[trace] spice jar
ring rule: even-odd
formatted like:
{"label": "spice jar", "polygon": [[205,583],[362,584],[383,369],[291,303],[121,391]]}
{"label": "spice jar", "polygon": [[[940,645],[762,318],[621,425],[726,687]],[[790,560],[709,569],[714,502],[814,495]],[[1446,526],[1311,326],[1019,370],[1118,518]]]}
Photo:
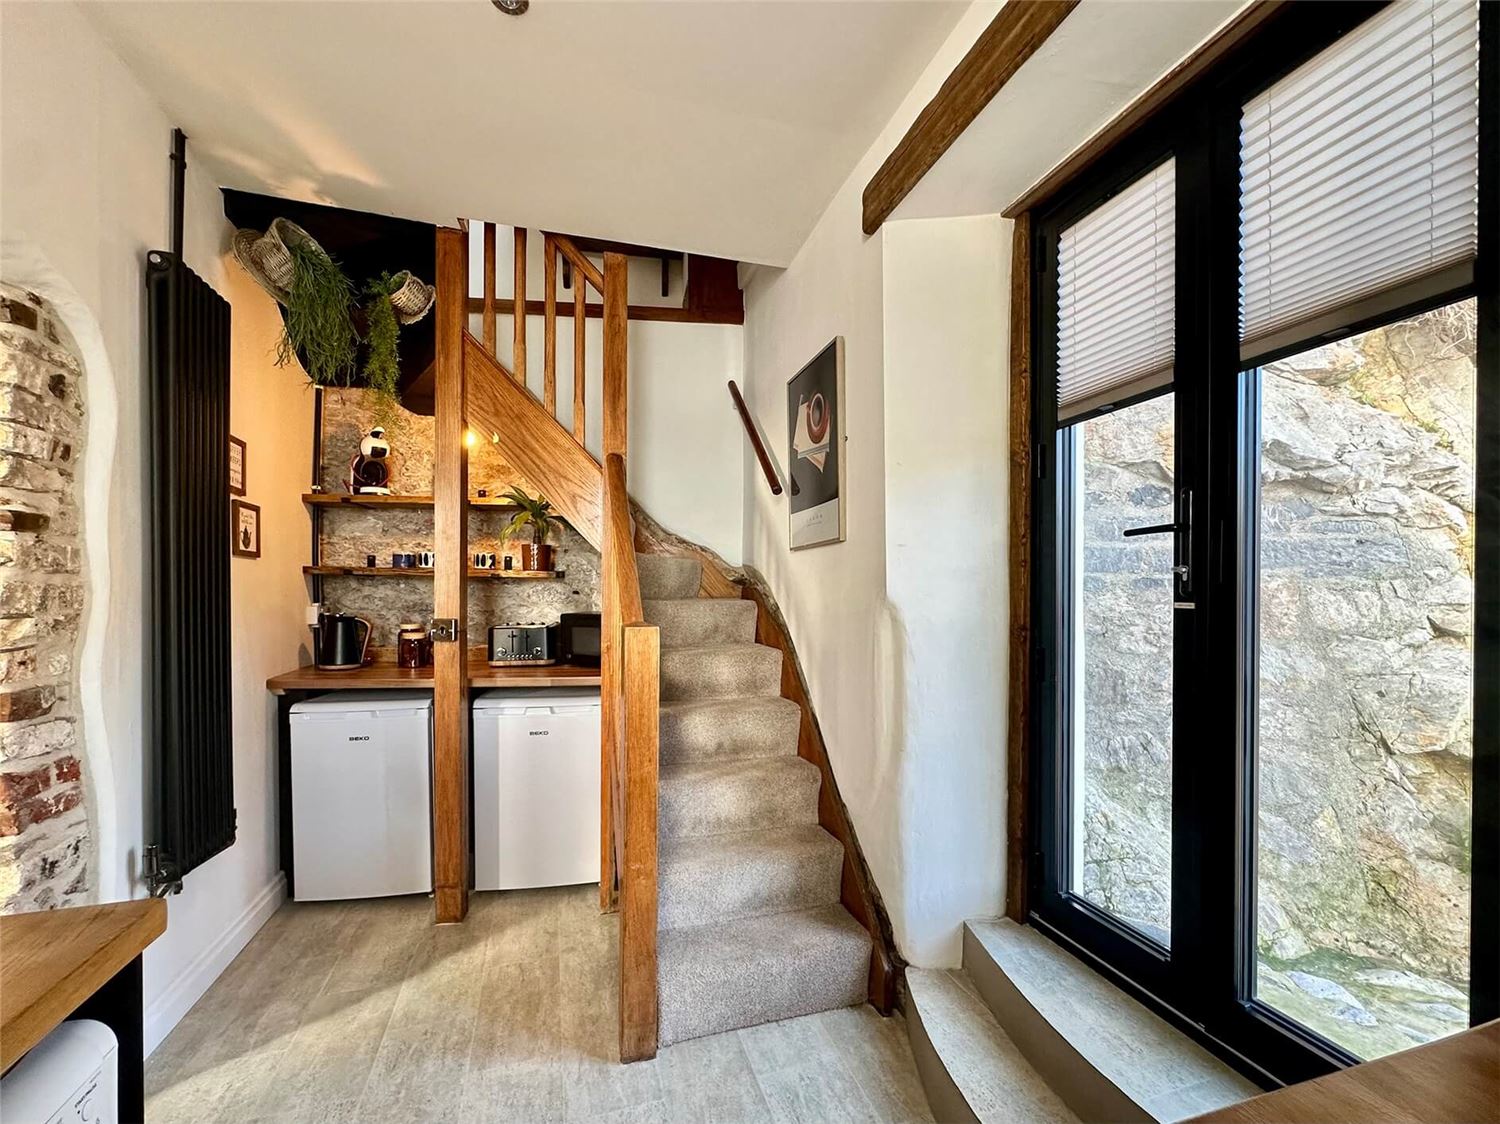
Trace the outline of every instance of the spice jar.
{"label": "spice jar", "polygon": [[419,668],[432,664],[432,642],[425,628],[418,623],[407,623],[400,626],[398,633],[397,664],[403,668]]}

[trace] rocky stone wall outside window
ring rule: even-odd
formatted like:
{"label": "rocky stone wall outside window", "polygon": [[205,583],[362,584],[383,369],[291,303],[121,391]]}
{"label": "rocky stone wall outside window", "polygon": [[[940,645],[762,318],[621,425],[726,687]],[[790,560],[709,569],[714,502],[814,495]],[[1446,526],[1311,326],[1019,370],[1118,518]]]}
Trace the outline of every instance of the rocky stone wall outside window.
{"label": "rocky stone wall outside window", "polygon": [[[1258,997],[1363,1057],[1378,1056],[1460,1030],[1468,1021],[1472,766],[1472,634],[1475,450],[1475,304],[1469,300],[1271,363],[1261,373],[1258,738],[1257,891]],[[1225,752],[1222,746],[1171,743],[1167,540],[1121,540],[1117,529],[1170,519],[1171,412],[1133,407],[1091,422],[1084,453],[1092,542],[1112,541],[1088,557],[1085,576],[1088,725],[1084,762],[1084,887],[1090,899],[1153,934],[1168,924],[1170,753]]]}
{"label": "rocky stone wall outside window", "polygon": [[84,431],[83,367],[76,346],[49,306],[33,294],[0,282],[0,912],[21,912],[84,902],[90,898],[93,845],[89,826],[75,662],[85,601],[79,471]]}

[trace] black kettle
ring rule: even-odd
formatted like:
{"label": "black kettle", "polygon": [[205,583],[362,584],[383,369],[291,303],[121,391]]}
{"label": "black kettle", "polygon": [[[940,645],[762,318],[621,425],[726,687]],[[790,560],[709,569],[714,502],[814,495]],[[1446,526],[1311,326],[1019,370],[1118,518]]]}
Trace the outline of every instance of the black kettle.
{"label": "black kettle", "polygon": [[322,614],[319,618],[318,632],[316,642],[316,667],[325,670],[352,670],[363,666],[368,649],[371,627],[367,620],[350,615]]}

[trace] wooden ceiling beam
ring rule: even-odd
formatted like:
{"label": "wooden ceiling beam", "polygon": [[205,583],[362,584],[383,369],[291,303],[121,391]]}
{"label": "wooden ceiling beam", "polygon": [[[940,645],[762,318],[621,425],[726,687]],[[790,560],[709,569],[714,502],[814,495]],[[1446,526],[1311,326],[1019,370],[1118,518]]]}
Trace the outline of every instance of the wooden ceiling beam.
{"label": "wooden ceiling beam", "polygon": [[1079,0],[1008,0],[946,80],[866,186],[863,195],[862,227],[865,234],[871,236],[1000,90],[1073,10]]}

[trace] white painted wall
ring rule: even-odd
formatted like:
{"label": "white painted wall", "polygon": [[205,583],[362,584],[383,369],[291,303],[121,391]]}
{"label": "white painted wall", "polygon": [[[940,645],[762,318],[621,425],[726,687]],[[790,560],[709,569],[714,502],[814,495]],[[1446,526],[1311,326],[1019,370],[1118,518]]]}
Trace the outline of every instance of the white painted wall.
{"label": "white painted wall", "polygon": [[[992,218],[971,226],[936,226],[866,238],[861,234],[860,197],[868,178],[993,16],[998,5],[978,2],[967,10],[886,128],[840,189],[787,270],[756,270],[746,289],[745,368],[749,402],[779,464],[785,460],[785,382],[835,334],[846,338],[847,542],[794,553],[788,549],[786,497],[773,497],[745,453],[745,561],[764,572],[787,618],[804,665],[839,785],[904,955],[920,967],[957,965],[959,924],[965,916],[997,913],[1003,905],[1004,632],[992,606],[973,586],[989,582],[1002,603],[1007,580],[1003,548],[1006,308],[1000,247],[1009,241],[1008,225]],[[991,497],[963,527],[944,528],[929,505],[949,514],[980,497]],[[934,501],[924,493],[949,442],[954,442],[942,497]],[[886,301],[918,299],[921,304],[893,319],[888,339]],[[949,629],[967,610],[988,617],[955,634]],[[898,572],[911,564],[948,572],[931,576]],[[936,547],[925,555],[910,545],[930,533]],[[961,431],[937,421],[962,414]],[[987,690],[981,700],[960,697],[973,690]],[[920,442],[931,451],[913,453],[907,443]],[[938,320],[942,300],[956,304]],[[953,606],[934,601],[964,596]]]}
{"label": "white painted wall", "polygon": [[[740,325],[680,323],[632,320],[629,329],[629,492],[654,519],[670,530],[711,549],[733,564],[741,562],[744,494],[742,449],[746,442],[725,383],[743,378],[744,330]],[[585,446],[598,458],[602,443],[602,319],[587,319],[585,334]],[[682,305],[681,271],[674,268],[668,299],[660,298],[658,263],[633,258],[630,277],[631,304]],[[573,413],[573,320],[569,315],[557,321],[557,417],[571,429]],[[527,317],[527,384],[539,397],[543,391],[543,317]],[[508,300],[513,289],[514,240],[511,227],[500,227],[497,238],[497,297]],[[539,237],[528,238],[528,289],[532,299],[540,299],[543,271]],[[482,296],[482,240],[476,223],[470,226],[470,292]],[[513,325],[511,316],[497,317],[497,352],[502,363],[513,367]],[[480,335],[480,317],[470,317],[470,330]]]}
{"label": "white painted wall", "polygon": [[[86,352],[89,420],[85,474],[85,520],[91,591],[80,675],[85,713],[86,765],[91,771],[99,832],[98,898],[105,901],[141,896],[141,855],[149,824],[146,616],[147,508],[143,255],[170,242],[170,121],[71,3],[0,5],[0,228],[4,237],[0,269],[11,281],[40,290],[57,304]],[[236,800],[239,817],[238,843],[188,877],[185,892],[169,901],[169,930],[146,955],[147,1048],[154,1047],[281,900],[281,880],[275,860],[274,722],[263,679],[296,663],[305,591],[298,567],[307,542],[307,522],[298,499],[305,473],[312,404],[294,370],[276,371],[269,358],[273,310],[224,258],[228,232],[217,188],[193,167],[190,144],[185,258],[234,305],[234,359],[231,428],[249,443],[250,496],[262,506],[264,557],[232,562]]]}
{"label": "white painted wall", "polygon": [[999,912],[1004,897],[1008,580],[1008,330],[1010,223],[995,216],[889,223],[883,228],[886,592],[896,664],[890,669],[889,736],[900,763],[901,904],[909,956],[952,965],[959,961],[958,920]]}

